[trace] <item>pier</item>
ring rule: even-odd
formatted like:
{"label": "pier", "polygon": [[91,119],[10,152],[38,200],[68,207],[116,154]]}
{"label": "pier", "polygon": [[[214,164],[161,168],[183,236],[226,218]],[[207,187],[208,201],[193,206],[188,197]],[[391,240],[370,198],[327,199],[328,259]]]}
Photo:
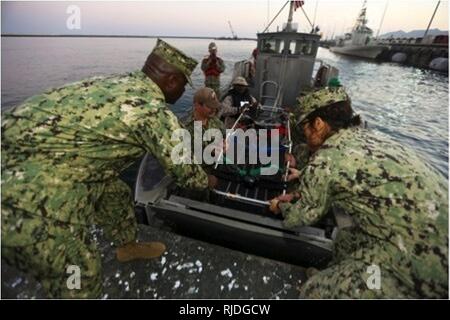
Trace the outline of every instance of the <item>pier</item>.
{"label": "pier", "polygon": [[381,39],[378,43],[386,46],[382,53],[376,59],[380,61],[394,62],[425,69],[432,69],[448,73],[448,36],[436,36],[431,39],[424,38],[400,39]]}
{"label": "pier", "polygon": [[[415,67],[425,69],[431,69],[443,72],[448,73],[448,35],[440,35],[438,36],[428,36],[424,38],[382,38],[375,42],[376,44],[385,46],[384,50],[376,58],[377,61],[386,62],[393,62]],[[319,45],[324,48],[328,48],[336,45],[336,41],[327,39],[319,42]]]}

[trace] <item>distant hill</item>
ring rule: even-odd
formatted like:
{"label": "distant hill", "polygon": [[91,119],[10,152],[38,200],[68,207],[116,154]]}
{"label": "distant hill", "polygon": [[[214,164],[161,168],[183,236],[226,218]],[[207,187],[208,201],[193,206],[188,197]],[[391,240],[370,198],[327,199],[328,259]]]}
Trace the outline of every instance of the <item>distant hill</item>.
{"label": "distant hill", "polygon": [[[391,32],[381,35],[380,38],[388,38],[392,36],[392,37],[397,38],[413,38],[422,37],[424,34],[426,30],[415,30],[408,32],[402,31],[404,30],[398,30],[400,31]],[[428,31],[428,35],[439,35],[443,34],[444,35],[448,35],[448,31],[437,29],[431,29]]]}

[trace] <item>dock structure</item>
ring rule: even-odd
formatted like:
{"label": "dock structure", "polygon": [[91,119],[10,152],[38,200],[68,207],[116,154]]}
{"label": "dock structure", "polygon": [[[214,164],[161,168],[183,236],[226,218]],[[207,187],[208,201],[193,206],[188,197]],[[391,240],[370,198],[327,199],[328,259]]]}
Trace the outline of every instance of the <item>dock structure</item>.
{"label": "dock structure", "polygon": [[429,36],[424,38],[395,39],[391,38],[385,39],[380,39],[378,43],[385,46],[385,48],[381,54],[376,59],[382,61],[394,62],[425,69],[432,69],[448,73],[448,36]]}
{"label": "dock structure", "polygon": [[[424,69],[431,69],[443,72],[448,73],[448,35],[439,35],[437,36],[427,36],[423,38],[384,38],[378,39],[377,44],[380,45],[385,46],[384,50],[376,57],[376,60],[384,62],[393,62]],[[319,42],[319,46],[327,49],[331,46],[335,45],[335,41],[326,39]]]}

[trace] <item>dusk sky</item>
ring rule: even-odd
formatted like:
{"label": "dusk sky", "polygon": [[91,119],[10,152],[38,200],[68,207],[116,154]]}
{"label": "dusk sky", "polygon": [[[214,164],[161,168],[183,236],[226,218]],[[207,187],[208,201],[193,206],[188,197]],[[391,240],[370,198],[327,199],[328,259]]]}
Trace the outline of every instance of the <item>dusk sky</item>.
{"label": "dusk sky", "polygon": [[[190,36],[230,36],[228,20],[232,23],[235,32],[241,37],[255,37],[256,32],[261,32],[266,27],[269,12],[271,20],[285,2],[276,0],[246,1],[218,1],[209,1],[99,1],[70,1],[50,2],[44,1],[18,2],[2,2],[2,33],[51,34],[98,34],[131,35]],[[368,0],[368,25],[377,33],[386,3],[389,2],[381,33],[400,30],[409,31],[416,29],[426,29],[438,0]],[[362,5],[363,0],[305,0],[304,9],[312,22],[317,2],[316,22],[320,27],[325,38],[334,32],[338,35],[351,28]],[[448,1],[442,1],[431,28],[437,28],[448,31]],[[66,11],[70,5],[79,6],[81,15],[81,29],[69,30],[65,24],[70,15]],[[299,31],[309,31],[309,25],[300,8],[294,15],[294,22],[299,23]],[[273,24],[270,31],[275,31],[277,25],[281,26],[287,19],[288,12],[287,7]]]}

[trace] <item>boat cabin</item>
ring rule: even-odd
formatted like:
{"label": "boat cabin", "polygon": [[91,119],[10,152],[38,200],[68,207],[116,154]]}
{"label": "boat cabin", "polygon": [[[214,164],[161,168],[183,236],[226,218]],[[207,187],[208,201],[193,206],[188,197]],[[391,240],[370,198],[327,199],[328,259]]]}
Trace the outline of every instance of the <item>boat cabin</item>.
{"label": "boat cabin", "polygon": [[311,85],[311,80],[319,44],[320,36],[316,34],[299,33],[294,31],[281,31],[283,32],[261,33],[257,35],[257,40],[258,56],[256,62],[256,73],[252,93],[254,96],[259,97],[262,104],[268,105],[273,104],[285,106],[291,106],[295,104],[296,99],[299,95],[300,91]]}

